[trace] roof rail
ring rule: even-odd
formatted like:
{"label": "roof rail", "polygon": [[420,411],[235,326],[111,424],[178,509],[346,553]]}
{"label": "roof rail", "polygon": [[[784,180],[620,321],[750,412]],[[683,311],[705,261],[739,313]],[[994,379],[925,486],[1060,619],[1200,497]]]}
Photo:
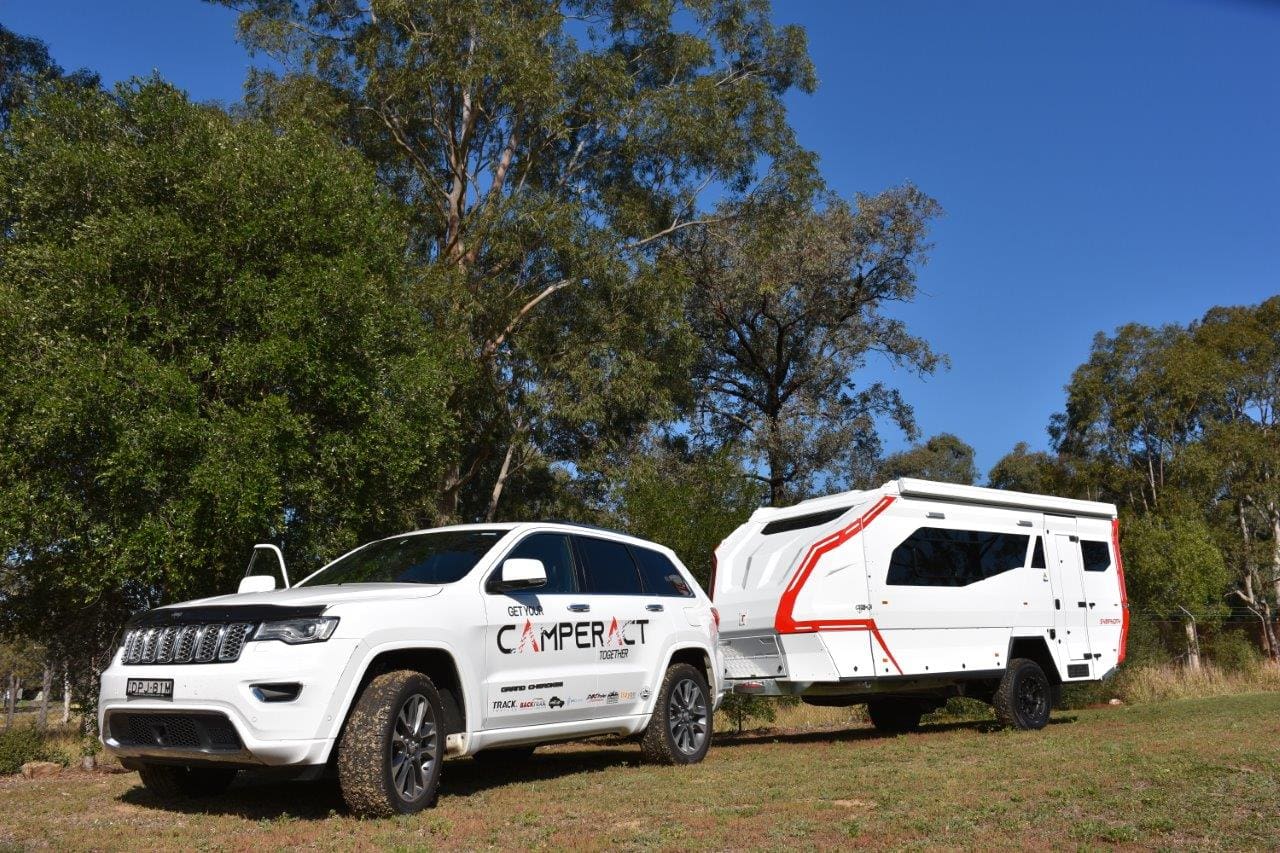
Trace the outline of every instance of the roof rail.
{"label": "roof rail", "polygon": [[546,523],[558,524],[611,533],[626,536],[634,536],[628,532],[585,522],[563,519],[547,519]]}

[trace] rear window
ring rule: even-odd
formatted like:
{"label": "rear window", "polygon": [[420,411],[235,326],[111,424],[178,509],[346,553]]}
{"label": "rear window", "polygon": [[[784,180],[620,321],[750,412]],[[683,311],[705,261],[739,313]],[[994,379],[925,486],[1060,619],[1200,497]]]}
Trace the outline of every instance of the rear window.
{"label": "rear window", "polygon": [[615,541],[580,536],[574,538],[585,580],[586,592],[597,594],[642,595],[644,590],[629,548],[625,544]]}
{"label": "rear window", "polygon": [[647,593],[652,595],[667,596],[692,597],[694,593],[675,565],[664,555],[659,552],[644,548],[633,547],[632,551],[640,570]]}
{"label": "rear window", "polygon": [[782,519],[767,523],[761,531],[761,535],[769,535],[812,527],[820,526],[838,518],[847,512],[851,507],[846,506],[840,508]]}
{"label": "rear window", "polygon": [[1097,541],[1081,540],[1080,544],[1082,553],[1084,570],[1094,572],[1103,572],[1111,567],[1111,559],[1108,544],[1104,541]]}

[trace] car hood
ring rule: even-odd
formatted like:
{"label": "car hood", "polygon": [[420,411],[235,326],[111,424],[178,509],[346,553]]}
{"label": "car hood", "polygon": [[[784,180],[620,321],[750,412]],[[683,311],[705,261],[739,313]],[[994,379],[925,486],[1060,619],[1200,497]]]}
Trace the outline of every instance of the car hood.
{"label": "car hood", "polygon": [[218,596],[175,604],[167,607],[266,605],[295,606],[336,605],[340,604],[428,598],[439,594],[444,587],[436,585],[386,583],[377,584],[318,585],[256,593],[234,594]]}

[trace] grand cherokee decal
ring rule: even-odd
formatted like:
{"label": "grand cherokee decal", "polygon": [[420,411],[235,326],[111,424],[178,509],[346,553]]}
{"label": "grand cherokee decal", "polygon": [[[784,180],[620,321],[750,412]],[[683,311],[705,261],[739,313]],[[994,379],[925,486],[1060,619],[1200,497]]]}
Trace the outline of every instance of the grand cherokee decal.
{"label": "grand cherokee decal", "polygon": [[601,657],[609,659],[626,656],[627,647],[645,644],[648,618],[620,622],[615,616],[610,622],[598,621],[562,622],[537,625],[527,619],[522,628],[514,624],[505,625],[498,630],[496,640],[498,648],[503,654],[524,653],[540,653],[546,651],[561,651],[567,648],[589,649],[596,648],[601,649]]}

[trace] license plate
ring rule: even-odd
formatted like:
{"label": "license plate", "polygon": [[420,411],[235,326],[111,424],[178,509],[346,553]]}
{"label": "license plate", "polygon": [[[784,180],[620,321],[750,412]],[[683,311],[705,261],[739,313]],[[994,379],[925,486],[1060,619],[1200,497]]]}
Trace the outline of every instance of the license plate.
{"label": "license plate", "polygon": [[137,679],[129,678],[126,684],[126,697],[173,699],[173,679]]}

